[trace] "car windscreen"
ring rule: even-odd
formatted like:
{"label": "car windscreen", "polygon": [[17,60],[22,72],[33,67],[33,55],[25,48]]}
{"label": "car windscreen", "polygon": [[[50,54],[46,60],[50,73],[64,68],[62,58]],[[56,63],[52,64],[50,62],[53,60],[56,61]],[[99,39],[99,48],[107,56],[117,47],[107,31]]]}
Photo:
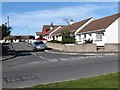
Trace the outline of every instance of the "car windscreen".
{"label": "car windscreen", "polygon": [[43,44],[45,43],[41,42],[35,42],[34,44],[36,45]]}

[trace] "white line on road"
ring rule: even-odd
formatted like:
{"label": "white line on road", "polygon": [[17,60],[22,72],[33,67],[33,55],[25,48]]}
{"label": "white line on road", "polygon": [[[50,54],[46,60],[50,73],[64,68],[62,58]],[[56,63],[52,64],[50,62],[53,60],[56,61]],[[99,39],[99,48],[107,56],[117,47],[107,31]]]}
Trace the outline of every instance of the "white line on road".
{"label": "white line on road", "polygon": [[36,54],[32,52],[31,53],[31,54],[36,56]]}
{"label": "white line on road", "polygon": [[50,59],[40,56],[39,57],[41,58],[45,60],[51,61],[50,60]]}

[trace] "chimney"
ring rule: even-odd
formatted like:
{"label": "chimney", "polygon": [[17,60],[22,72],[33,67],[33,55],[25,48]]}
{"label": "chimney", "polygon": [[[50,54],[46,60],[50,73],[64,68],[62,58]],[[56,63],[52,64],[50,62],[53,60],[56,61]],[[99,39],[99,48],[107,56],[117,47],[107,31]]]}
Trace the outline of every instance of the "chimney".
{"label": "chimney", "polygon": [[73,19],[71,19],[69,23],[71,25],[75,23]]}
{"label": "chimney", "polygon": [[50,30],[53,29],[54,25],[53,27],[53,23],[51,23],[50,26]]}

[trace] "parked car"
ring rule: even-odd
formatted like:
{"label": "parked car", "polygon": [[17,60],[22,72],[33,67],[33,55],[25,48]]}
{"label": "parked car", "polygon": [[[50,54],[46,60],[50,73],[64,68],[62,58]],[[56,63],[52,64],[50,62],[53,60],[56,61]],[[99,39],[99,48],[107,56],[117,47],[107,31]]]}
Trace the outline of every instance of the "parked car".
{"label": "parked car", "polygon": [[33,50],[37,51],[38,50],[45,50],[47,47],[46,43],[45,43],[42,41],[37,41],[33,42]]}

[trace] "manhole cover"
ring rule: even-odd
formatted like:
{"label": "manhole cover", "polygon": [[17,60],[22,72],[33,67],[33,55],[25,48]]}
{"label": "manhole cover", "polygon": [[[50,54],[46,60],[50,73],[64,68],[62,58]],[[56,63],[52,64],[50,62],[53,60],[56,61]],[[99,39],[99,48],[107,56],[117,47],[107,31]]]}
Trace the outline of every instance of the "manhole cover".
{"label": "manhole cover", "polygon": [[7,83],[18,82],[22,81],[26,81],[36,79],[40,79],[34,75],[23,75],[25,76],[20,76],[8,77],[2,79]]}

